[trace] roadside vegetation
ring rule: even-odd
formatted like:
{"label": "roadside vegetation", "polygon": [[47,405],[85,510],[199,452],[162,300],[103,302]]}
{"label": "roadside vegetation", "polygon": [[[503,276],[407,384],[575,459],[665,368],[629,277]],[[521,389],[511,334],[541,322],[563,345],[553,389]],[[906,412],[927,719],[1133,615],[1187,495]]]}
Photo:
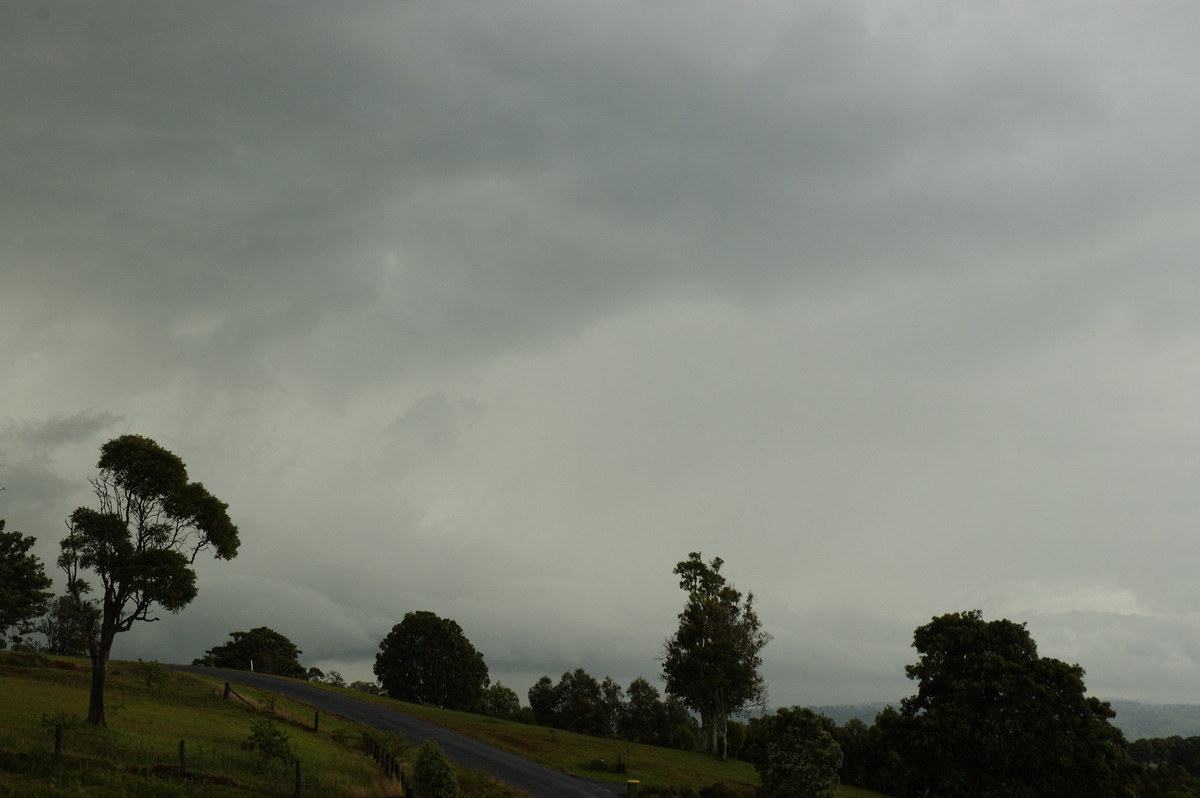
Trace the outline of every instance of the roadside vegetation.
{"label": "roadside vegetation", "polygon": [[[475,713],[440,709],[357,692],[343,688],[338,691],[418,717],[530,760],[581,778],[612,782],[621,785],[632,779],[640,782],[640,795],[687,795],[700,794],[725,795],[752,795],[759,782],[753,763],[731,759],[721,760],[708,753],[655,746],[488,717]],[[880,798],[883,794],[843,785],[836,788],[837,798]]]}

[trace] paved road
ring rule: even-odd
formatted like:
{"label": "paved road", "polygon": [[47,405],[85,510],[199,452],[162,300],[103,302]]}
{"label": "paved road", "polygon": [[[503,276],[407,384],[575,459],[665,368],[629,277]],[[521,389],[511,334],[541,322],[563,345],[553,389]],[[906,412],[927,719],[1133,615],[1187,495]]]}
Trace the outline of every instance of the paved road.
{"label": "paved road", "polygon": [[395,710],[308,684],[251,672],[191,666],[171,666],[177,670],[215,676],[229,682],[274,692],[311,705],[323,711],[378,729],[402,735],[408,742],[419,745],[427,738],[436,740],[452,761],[471,769],[484,772],[537,798],[606,798],[625,794],[624,786],[573,777],[521,758],[496,748]]}

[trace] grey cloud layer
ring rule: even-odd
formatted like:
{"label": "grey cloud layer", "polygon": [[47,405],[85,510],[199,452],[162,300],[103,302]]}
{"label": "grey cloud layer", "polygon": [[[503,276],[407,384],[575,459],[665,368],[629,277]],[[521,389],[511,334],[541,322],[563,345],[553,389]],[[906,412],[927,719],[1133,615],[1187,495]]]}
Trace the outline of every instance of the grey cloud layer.
{"label": "grey cloud layer", "polygon": [[[446,5],[126,4],[55,6],[9,3],[0,12],[0,363],[7,377],[0,388],[0,517],[33,534],[50,562],[63,517],[83,500],[99,443],[126,430],[155,436],[232,506],[248,543],[241,559],[202,575],[230,587],[188,609],[199,635],[157,623],[135,636],[146,655],[163,639],[184,660],[219,642],[233,605],[248,611],[241,626],[272,625],[328,661],[358,660],[409,609],[432,609],[455,617],[508,674],[611,666],[614,676],[648,675],[680,601],[669,568],[693,548],[723,556],[777,626],[768,664],[777,701],[875,700],[902,690],[906,637],[931,614],[968,608],[1038,615],[1045,635],[1123,695],[1156,681],[1188,689],[1144,657],[1107,655],[1105,629],[1141,652],[1161,628],[1191,629],[1196,592],[1186,570],[1196,471],[1195,189],[1194,8],[1174,4],[1134,12],[1121,4],[962,7],[943,3],[585,4],[484,2]],[[288,632],[287,607],[299,606],[338,630]],[[304,580],[309,594],[264,578],[251,598],[253,578],[282,566]],[[1096,631],[1069,637],[1084,611]]]}

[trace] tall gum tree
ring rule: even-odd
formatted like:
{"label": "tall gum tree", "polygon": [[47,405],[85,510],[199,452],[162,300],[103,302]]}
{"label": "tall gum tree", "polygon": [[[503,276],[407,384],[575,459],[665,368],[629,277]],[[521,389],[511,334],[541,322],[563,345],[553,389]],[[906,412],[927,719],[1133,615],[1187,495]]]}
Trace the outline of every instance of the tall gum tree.
{"label": "tall gum tree", "polygon": [[689,594],[676,633],[665,642],[662,670],[668,693],[682,699],[688,708],[700,715],[704,748],[723,757],[726,724],[730,715],[740,714],[752,706],[766,704],[766,686],[759,671],[762,661],[759,653],[772,637],[762,629],[753,606],[753,593],[741,594],[719,573],[724,561],[718,557],[705,564],[700,552],[693,552],[673,569],[673,573],[680,577],[680,587]]}
{"label": "tall gum tree", "polygon": [[67,589],[78,601],[90,587],[81,575],[91,572],[102,588],[96,600],[97,614],[88,645],[92,668],[88,721],[95,725],[106,725],[104,697],[107,665],[116,634],[129,630],[136,621],[156,621],[156,607],[177,613],[198,594],[193,564],[200,553],[211,548],[217,559],[233,559],[240,545],[238,530],[227,515],[227,505],[208,492],[200,482],[189,482],[184,461],[149,438],[127,434],[102,445],[97,476],[90,480],[99,508],[78,507],[68,519],[69,534],[62,541],[58,566],[67,574]]}

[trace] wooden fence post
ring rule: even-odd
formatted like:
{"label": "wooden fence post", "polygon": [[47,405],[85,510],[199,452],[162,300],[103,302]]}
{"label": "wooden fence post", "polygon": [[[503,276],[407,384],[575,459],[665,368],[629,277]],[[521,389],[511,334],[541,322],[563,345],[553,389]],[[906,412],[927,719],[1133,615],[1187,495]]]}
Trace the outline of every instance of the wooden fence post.
{"label": "wooden fence post", "polygon": [[185,741],[181,739],[179,743],[179,763],[180,775],[186,775]]}
{"label": "wooden fence post", "polygon": [[63,729],[61,724],[55,724],[54,745],[54,753],[56,757],[61,754],[63,735]]}
{"label": "wooden fence post", "polygon": [[224,691],[223,698],[227,701],[229,698],[231,688],[229,682],[225,682],[224,687]]}
{"label": "wooden fence post", "polygon": [[314,732],[319,732],[319,716],[320,714],[318,709],[314,716]]}
{"label": "wooden fence post", "polygon": [[295,798],[300,798],[301,794],[301,766],[298,758],[295,762],[295,785],[294,794]]}

